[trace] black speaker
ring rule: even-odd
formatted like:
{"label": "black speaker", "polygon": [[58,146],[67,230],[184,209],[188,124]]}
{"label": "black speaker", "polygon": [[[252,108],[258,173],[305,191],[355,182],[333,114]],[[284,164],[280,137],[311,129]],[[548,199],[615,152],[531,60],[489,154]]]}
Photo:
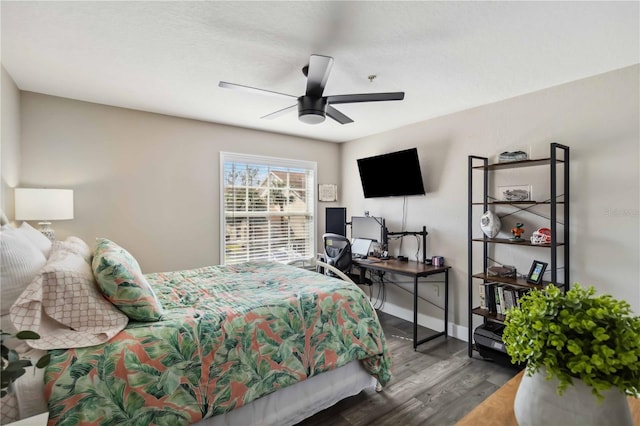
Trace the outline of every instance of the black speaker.
{"label": "black speaker", "polygon": [[341,235],[346,236],[346,208],[342,207],[326,207],[326,220],[325,233],[333,233]]}

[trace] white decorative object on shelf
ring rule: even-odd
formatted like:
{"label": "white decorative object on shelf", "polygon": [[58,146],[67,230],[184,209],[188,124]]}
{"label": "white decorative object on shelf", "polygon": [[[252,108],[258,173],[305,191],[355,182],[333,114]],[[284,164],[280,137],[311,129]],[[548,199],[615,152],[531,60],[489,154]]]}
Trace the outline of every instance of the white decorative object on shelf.
{"label": "white decorative object on shelf", "polygon": [[501,227],[501,223],[500,219],[496,214],[491,211],[486,211],[481,217],[480,221],[480,225],[483,232],[486,236],[490,238],[494,238],[499,232]]}
{"label": "white decorative object on shelf", "polygon": [[530,238],[532,244],[536,245],[551,244],[551,229],[543,227],[535,231]]}
{"label": "white decorative object on shelf", "polygon": [[500,153],[495,156],[495,160],[500,163],[519,161],[528,160],[531,156],[531,146],[527,145],[521,145],[517,146],[513,146],[503,147]]}
{"label": "white decorative object on shelf", "polygon": [[506,151],[499,154],[499,162],[506,162],[521,161],[526,160],[528,159],[528,155],[526,152],[522,151],[512,151],[510,152]]}

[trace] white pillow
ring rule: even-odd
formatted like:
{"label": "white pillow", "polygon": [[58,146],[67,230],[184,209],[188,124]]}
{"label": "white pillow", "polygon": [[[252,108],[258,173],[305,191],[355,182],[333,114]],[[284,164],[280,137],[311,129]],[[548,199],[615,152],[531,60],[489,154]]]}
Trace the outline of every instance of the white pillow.
{"label": "white pillow", "polygon": [[81,255],[68,250],[61,245],[55,244],[45,266],[40,271],[11,308],[11,321],[17,330],[31,330],[40,334],[40,339],[27,341],[28,346],[45,350],[93,346],[108,341],[123,329],[128,324],[128,317],[102,296],[96,283],[91,267]]}
{"label": "white pillow", "polygon": [[1,228],[0,237],[0,274],[1,292],[0,315],[7,315],[11,306],[30,283],[46,263],[46,259],[43,253],[21,232],[10,226],[6,225]]}
{"label": "white pillow", "polygon": [[93,249],[83,240],[78,237],[74,236],[69,236],[63,241],[58,243],[63,247],[83,257],[90,265],[92,260],[93,254]]}
{"label": "white pillow", "polygon": [[41,251],[46,258],[48,258],[51,250],[52,245],[52,241],[39,231],[34,228],[27,222],[22,222],[21,226],[17,229],[21,232]]}

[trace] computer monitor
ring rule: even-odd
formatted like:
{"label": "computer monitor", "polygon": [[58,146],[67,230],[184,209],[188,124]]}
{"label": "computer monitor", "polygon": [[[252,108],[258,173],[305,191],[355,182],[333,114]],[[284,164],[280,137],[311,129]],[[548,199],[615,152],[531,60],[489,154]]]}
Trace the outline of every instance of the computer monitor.
{"label": "computer monitor", "polygon": [[367,239],[356,238],[351,245],[352,256],[357,257],[365,258],[369,255],[369,251],[373,240]]}
{"label": "computer monitor", "polygon": [[347,219],[346,212],[347,208],[343,207],[327,207],[325,216],[326,222],[325,232],[338,234],[347,237],[346,228]]}
{"label": "computer monitor", "polygon": [[359,238],[368,239],[378,242],[382,245],[386,245],[385,219],[381,217],[363,216],[365,217],[355,217],[351,216],[351,239]]}

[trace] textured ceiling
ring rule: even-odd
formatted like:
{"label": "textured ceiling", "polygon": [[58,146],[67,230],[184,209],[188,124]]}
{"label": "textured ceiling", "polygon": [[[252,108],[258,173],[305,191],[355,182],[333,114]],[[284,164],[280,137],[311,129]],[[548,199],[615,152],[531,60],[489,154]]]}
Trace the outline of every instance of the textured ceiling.
{"label": "textured ceiling", "polygon": [[[2,63],[21,90],[262,130],[338,142],[346,141],[620,68],[640,62],[640,2],[633,2],[235,2],[15,2],[1,1]],[[405,101],[336,105],[339,110],[356,121],[343,126],[329,119],[318,126],[300,123],[295,112],[274,120],[260,120],[261,116],[291,105],[290,101],[217,87],[221,80],[299,96],[305,91],[306,80],[301,71],[312,53],[330,56],[336,59],[324,95],[395,91],[405,91]]]}

